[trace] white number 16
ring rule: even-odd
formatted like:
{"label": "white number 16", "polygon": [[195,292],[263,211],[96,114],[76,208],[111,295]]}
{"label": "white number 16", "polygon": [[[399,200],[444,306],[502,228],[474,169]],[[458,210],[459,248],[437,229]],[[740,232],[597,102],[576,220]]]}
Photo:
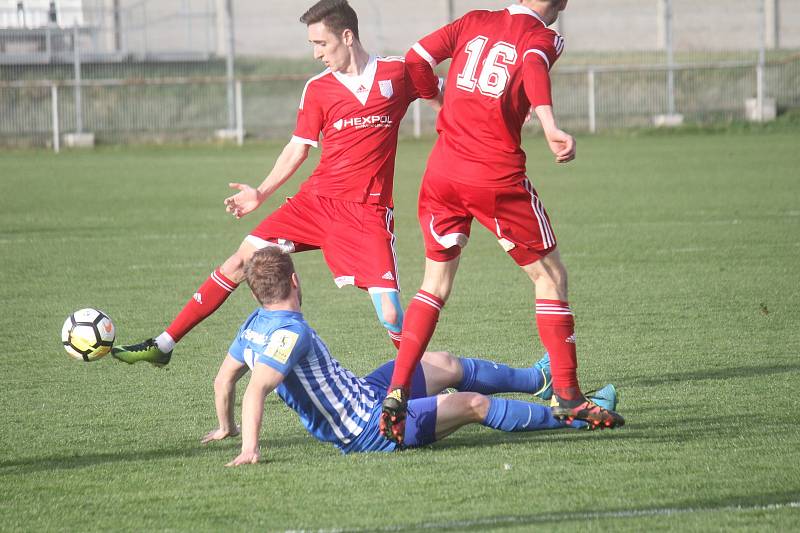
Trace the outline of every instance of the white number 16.
{"label": "white number 16", "polygon": [[516,49],[513,45],[502,41],[495,43],[489,51],[476,80],[476,74],[479,60],[488,41],[486,36],[477,36],[468,43],[465,49],[468,56],[464,69],[457,77],[457,88],[473,93],[476,87],[483,94],[490,97],[499,98],[505,90],[510,77],[507,65],[515,65],[518,55]]}

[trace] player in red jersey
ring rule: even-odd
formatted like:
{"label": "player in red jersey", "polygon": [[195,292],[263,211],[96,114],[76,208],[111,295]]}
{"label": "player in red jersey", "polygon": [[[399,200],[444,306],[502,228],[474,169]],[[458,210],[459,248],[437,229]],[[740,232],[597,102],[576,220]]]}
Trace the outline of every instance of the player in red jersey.
{"label": "player in red jersey", "polygon": [[128,363],[146,361],[160,366],[168,363],[175,343],[222,304],[243,279],[243,266],[256,250],[269,246],[279,246],[290,253],[320,248],[338,286],[353,285],[369,291],[378,316],[395,345],[399,345],[403,316],[398,294],[399,290],[394,246],[392,189],[399,125],[410,103],[419,96],[406,74],[404,58],[380,58],[366,53],[359,40],[357,15],[346,0],[322,0],[310,8],[300,19],[307,26],[315,57],[325,63],[327,69],[307,82],[302,95],[293,137],[283,150],[270,173],[258,188],[232,182],[239,192],[225,200],[227,211],[239,218],[255,210],[293,175],[307,157],[310,148],[318,146],[320,135],[324,137],[320,163],[298,193],[260,223],[244,240],[237,251],[212,273],[162,334],[139,344],[114,348],[113,356]]}
{"label": "player in red jersey", "polygon": [[563,38],[548,27],[566,7],[568,0],[524,0],[501,11],[474,11],[418,41],[406,55],[407,68],[422,98],[438,92],[435,64],[452,57],[437,128],[440,135],[430,157],[420,190],[418,213],[426,249],[426,268],[422,287],[408,306],[402,334],[403,339],[382,414],[382,434],[393,440],[402,440],[410,378],[434,331],[439,314],[450,293],[459,262],[460,249],[467,245],[473,218],[495,234],[501,246],[536,284],[536,321],[540,337],[551,358],[554,392],[550,407],[557,418],[586,420],[592,427],[611,427],[624,425],[623,417],[586,399],[578,384],[573,316],[567,300],[567,272],[560,259],[550,221],[542,203],[525,174],[525,155],[521,147],[521,128],[532,107],[541,123],[546,139],[559,164],[575,158],[575,140],[557,127],[552,109],[549,71],[563,50]]}

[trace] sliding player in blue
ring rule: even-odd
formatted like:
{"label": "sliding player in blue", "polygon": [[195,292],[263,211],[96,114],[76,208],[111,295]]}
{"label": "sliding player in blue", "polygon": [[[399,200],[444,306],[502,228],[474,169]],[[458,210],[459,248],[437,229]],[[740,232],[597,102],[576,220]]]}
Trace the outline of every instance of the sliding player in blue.
{"label": "sliding player in blue", "polygon": [[[586,423],[578,421],[568,425],[554,418],[549,407],[535,403],[487,396],[499,392],[529,393],[546,401],[552,393],[548,356],[532,367],[519,369],[483,360],[460,358],[446,352],[426,352],[414,375],[404,438],[400,444],[385,439],[378,433],[381,407],[393,369],[394,361],[385,364],[364,378],[357,377],[332,357],[326,345],[305,321],[300,311],[301,299],[300,282],[290,257],[275,246],[256,251],[245,267],[245,277],[260,306],[241,327],[215,379],[215,403],[219,426],[202,439],[206,443],[240,434],[234,418],[235,387],[238,380],[250,369],[252,374],[242,402],[242,450],[229,466],[257,463],[260,458],[259,437],[266,396],[274,390],[287,405],[298,413],[305,428],[318,440],[332,443],[344,453],[357,452],[391,451],[398,448],[423,446],[443,438],[465,425],[475,423],[508,432],[585,427]],[[595,393],[594,400],[614,409],[617,393],[611,384]],[[458,389],[454,394],[438,394],[448,388]]]}

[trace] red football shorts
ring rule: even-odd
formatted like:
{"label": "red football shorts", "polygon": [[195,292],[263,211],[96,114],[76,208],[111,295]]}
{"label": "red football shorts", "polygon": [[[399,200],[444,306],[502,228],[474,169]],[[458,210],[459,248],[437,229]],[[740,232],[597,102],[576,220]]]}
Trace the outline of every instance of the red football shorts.
{"label": "red football shorts", "polygon": [[301,190],[295,196],[288,198],[285,204],[264,219],[250,234],[246,240],[259,247],[267,246],[267,242],[276,243],[292,253],[320,248],[338,287],[353,285],[363,289],[373,287],[398,289],[393,213],[392,209],[380,205],[356,203],[318,196]]}
{"label": "red football shorts", "polygon": [[501,246],[514,260],[518,265],[523,266],[536,262],[555,249],[556,241],[547,213],[535,190],[526,177],[522,176],[517,184],[498,188],[477,187],[453,181],[438,173],[427,170],[423,179],[419,196],[418,215],[425,243],[426,257],[434,261],[443,262],[455,259],[468,242],[473,218],[493,233]]}

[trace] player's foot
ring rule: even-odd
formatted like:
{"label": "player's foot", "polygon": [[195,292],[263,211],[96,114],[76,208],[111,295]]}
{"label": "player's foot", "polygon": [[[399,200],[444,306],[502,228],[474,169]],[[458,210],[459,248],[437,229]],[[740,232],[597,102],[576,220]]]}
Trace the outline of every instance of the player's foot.
{"label": "player's foot", "polygon": [[543,378],[543,383],[540,389],[532,394],[543,400],[550,400],[553,392],[552,387],[551,367],[549,353],[546,352],[542,358],[533,365],[534,369],[540,372]]}
{"label": "player's foot", "polygon": [[[624,425],[624,418],[612,409],[605,408],[591,399],[583,396],[577,400],[569,401],[560,398],[555,393],[551,400],[551,409],[554,417],[569,424],[576,420],[581,420],[588,423],[588,429],[600,429],[620,427]],[[606,403],[609,398],[601,398],[601,403]],[[612,401],[616,402],[616,393],[614,388],[614,393]],[[607,390],[606,386],[600,391]]]}
{"label": "player's foot", "polygon": [[389,391],[383,402],[379,428],[382,436],[402,446],[405,430],[405,423],[407,411],[407,400],[408,394],[403,388],[397,387]]}
{"label": "player's foot", "polygon": [[162,367],[168,364],[172,355],[172,351],[165,353],[160,350],[156,344],[154,339],[148,339],[142,343],[112,348],[112,356],[116,359],[131,364],[143,361],[148,362],[157,367]]}

